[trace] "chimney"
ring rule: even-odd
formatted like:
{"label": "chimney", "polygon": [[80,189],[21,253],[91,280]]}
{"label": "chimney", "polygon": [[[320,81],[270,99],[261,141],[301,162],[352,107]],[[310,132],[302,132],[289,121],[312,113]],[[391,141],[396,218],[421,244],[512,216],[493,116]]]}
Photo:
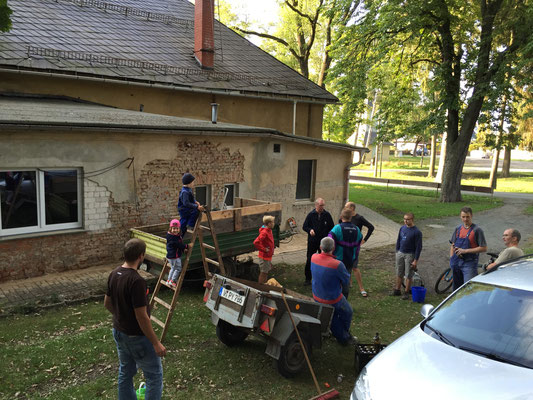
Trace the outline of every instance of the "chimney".
{"label": "chimney", "polygon": [[194,52],[196,60],[197,60],[202,68],[211,69],[214,67],[214,0],[195,0],[195,24],[194,28],[195,34],[195,41]]}

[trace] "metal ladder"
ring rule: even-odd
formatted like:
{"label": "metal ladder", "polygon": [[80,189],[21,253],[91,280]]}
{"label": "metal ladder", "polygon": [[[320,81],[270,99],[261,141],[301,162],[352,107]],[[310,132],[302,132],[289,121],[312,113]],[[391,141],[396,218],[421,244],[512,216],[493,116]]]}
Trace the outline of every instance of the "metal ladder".
{"label": "metal ladder", "polygon": [[[205,211],[201,212],[197,219],[188,248],[187,255],[175,289],[166,283],[165,276],[170,269],[168,261],[166,258],[150,301],[150,308],[153,312],[154,307],[160,305],[168,310],[166,318],[164,322],[153,315],[149,318],[163,329],[159,340],[163,341],[169,327],[172,316],[177,304],[177,300],[188,268],[190,259],[196,240],[198,240],[200,247],[203,266],[206,279],[208,279],[211,275],[208,264],[211,264],[219,268],[222,275],[226,274],[214,228],[213,221],[209,210],[206,207]],[[163,285],[174,291],[171,303],[169,304],[158,296],[159,291]],[[213,246],[204,242],[204,230],[209,232],[213,240]],[[211,259],[206,256],[206,248],[216,252],[218,261]],[[206,217],[207,225],[202,225],[203,213]]]}

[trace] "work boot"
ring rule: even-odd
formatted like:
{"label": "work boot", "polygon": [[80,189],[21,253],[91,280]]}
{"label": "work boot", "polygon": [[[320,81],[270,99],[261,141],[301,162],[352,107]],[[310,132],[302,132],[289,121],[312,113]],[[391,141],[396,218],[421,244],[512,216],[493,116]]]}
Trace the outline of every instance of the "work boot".
{"label": "work boot", "polygon": [[390,294],[390,296],[399,296],[401,295],[401,291],[397,289],[394,289]]}

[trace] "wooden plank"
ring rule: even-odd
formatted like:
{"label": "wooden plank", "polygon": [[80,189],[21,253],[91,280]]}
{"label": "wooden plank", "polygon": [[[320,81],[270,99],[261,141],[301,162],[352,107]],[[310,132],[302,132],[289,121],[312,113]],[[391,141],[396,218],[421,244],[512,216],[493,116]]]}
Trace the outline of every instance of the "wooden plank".
{"label": "wooden plank", "polygon": [[218,267],[220,267],[220,263],[207,257],[205,257],[206,261]]}
{"label": "wooden plank", "polygon": [[150,318],[150,319],[156,323],[158,325],[163,328],[165,328],[165,324],[154,316],[152,314]]}
{"label": "wooden plank", "polygon": [[171,308],[170,304],[161,299],[157,297],[154,297],[154,301],[162,305],[169,310],[171,309]]}
{"label": "wooden plank", "polygon": [[241,208],[243,216],[247,215],[260,214],[266,214],[270,212],[277,211],[281,210],[281,204],[279,203],[271,203],[273,204],[259,205]]}
{"label": "wooden plank", "polygon": [[236,208],[238,209],[234,209],[234,231],[241,231],[242,229],[242,208]]}

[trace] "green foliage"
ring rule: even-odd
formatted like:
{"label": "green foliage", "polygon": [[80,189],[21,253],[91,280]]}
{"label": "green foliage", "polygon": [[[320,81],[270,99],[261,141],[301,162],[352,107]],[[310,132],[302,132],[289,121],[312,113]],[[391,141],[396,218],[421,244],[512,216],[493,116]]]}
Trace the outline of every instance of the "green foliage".
{"label": "green foliage", "polygon": [[11,28],[11,21],[10,17],[12,13],[12,11],[9,7],[7,3],[7,0],[0,0],[0,32],[6,32],[10,30]]}

